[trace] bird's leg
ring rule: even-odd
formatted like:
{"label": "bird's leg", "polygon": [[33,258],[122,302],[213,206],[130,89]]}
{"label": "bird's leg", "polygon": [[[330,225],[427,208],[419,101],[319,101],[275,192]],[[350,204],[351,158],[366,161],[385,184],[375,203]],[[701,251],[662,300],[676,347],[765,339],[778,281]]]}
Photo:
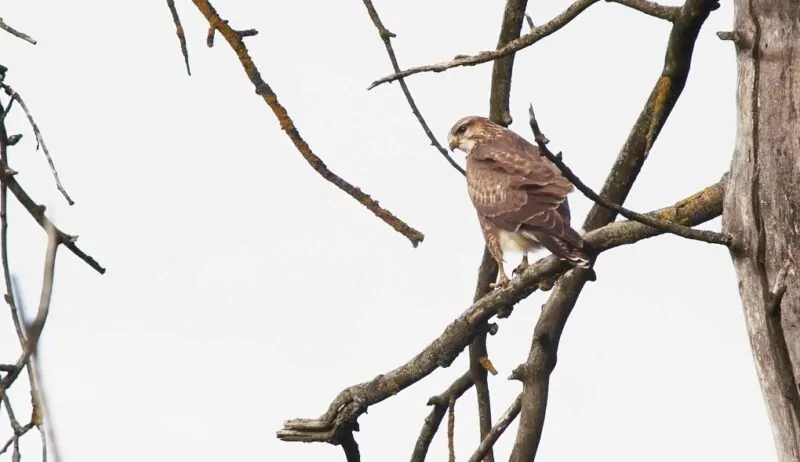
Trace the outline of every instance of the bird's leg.
{"label": "bird's leg", "polygon": [[529,266],[529,262],[527,253],[523,255],[521,263],[512,271],[512,277],[520,274]]}
{"label": "bird's leg", "polygon": [[498,282],[490,284],[490,288],[493,289],[501,288],[507,286],[509,282],[509,279],[506,274],[504,268],[502,261],[498,261]]}

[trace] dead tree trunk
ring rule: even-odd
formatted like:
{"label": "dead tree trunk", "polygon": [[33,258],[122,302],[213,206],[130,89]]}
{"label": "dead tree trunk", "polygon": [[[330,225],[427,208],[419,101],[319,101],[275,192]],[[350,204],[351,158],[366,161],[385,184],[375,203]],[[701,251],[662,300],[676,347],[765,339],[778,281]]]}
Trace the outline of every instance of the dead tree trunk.
{"label": "dead tree trunk", "polygon": [[723,209],[724,230],[734,238],[733,260],[739,280],[739,289],[758,376],[770,418],[780,462],[800,462],[800,396],[797,391],[800,374],[800,227],[800,105],[800,4],[786,0],[735,0],[735,30],[719,37],[733,40],[737,50],[738,72],[738,115],[736,144]]}

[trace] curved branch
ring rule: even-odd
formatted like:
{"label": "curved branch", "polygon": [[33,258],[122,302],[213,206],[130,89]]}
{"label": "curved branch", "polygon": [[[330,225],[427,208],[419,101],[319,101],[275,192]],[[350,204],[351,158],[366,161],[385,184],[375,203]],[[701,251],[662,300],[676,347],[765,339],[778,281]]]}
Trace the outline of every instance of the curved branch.
{"label": "curved branch", "polygon": [[425,238],[422,233],[411,227],[358,188],[332,172],[325,164],[311,149],[307,142],[303,139],[286,109],[278,100],[277,96],[269,84],[264,81],[258,69],[250,56],[247,48],[243,41],[243,37],[248,35],[235,30],[228,25],[227,21],[223,20],[208,0],[192,0],[196,6],[209,22],[209,27],[219,32],[225,39],[236,54],[248,77],[255,88],[256,93],[261,96],[273,112],[278,120],[281,128],[288,136],[296,148],[313,169],[319,173],[322,177],[358,201],[379,218],[405,237],[416,247]]}
{"label": "curved branch", "polygon": [[[535,291],[540,281],[561,275],[571,269],[571,265],[553,256],[548,256],[531,265],[509,283],[507,287],[493,291],[477,301],[448,326],[442,334],[412,359],[397,368],[370,381],[349,387],[338,394],[322,417],[314,419],[295,419],[284,422],[284,428],[276,433],[277,437],[283,441],[322,442],[335,443],[343,431],[347,431],[368,408],[396,394],[425,377],[438,368],[448,366],[469,344],[477,333],[476,328],[502,310],[509,314],[514,305]],[[688,226],[697,225],[717,217],[721,212],[724,185],[723,180],[672,206],[652,212],[648,215]],[[594,252],[598,253],[662,234],[660,230],[632,221],[622,221],[613,223],[586,234],[584,238]]]}

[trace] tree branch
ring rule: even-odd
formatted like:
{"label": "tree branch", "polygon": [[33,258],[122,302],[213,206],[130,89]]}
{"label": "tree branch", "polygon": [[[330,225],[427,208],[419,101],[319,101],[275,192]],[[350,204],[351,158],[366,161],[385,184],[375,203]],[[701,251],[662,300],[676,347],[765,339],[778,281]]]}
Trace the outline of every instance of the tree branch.
{"label": "tree branch", "polygon": [[[101,274],[104,274],[106,270],[92,257],[83,252],[76,244],[77,236],[69,235],[58,229],[44,214],[45,207],[35,203],[14,177],[16,173],[4,162],[0,161],[0,182],[7,187],[23,206],[42,228],[46,230],[50,227],[54,229],[58,237],[59,242],[69,249],[70,251],[87,264]],[[3,158],[7,150],[9,139],[7,133],[4,117],[0,117],[0,152]]]}
{"label": "tree branch", "polygon": [[248,77],[255,88],[256,93],[260,95],[273,112],[278,120],[282,129],[287,135],[300,153],[313,169],[319,173],[322,177],[358,201],[379,218],[408,239],[415,248],[424,239],[424,235],[410,226],[382,207],[374,200],[370,196],[329,170],[323,161],[314,153],[306,142],[301,136],[285,107],[279,102],[276,94],[268,83],[264,81],[258,69],[252,60],[242,38],[246,35],[231,28],[226,21],[222,20],[218,13],[208,0],[191,0],[208,21],[210,28],[219,32],[226,40],[236,54]]}
{"label": "tree branch", "polygon": [[441,72],[456,67],[471,66],[495,60],[511,54],[530,46],[557,31],[568,24],[587,8],[600,0],[577,0],[563,12],[550,21],[535,28],[529,33],[509,42],[501,48],[491,51],[484,51],[472,56],[459,56],[448,62],[410,68],[379,79],[373,82],[367,89],[372,89],[382,84],[394,81],[412,75],[424,72]]}
{"label": "tree branch", "polygon": [[[61,182],[53,161],[40,130],[27,106],[21,96],[8,85],[4,84],[2,86],[6,94],[11,97],[9,104],[9,108],[15,99],[24,112],[33,130],[35,138],[37,142],[37,150],[40,146],[49,165],[58,190],[63,196],[70,206],[74,205],[74,202],[66,191]],[[4,112],[3,118],[6,116]]]}
{"label": "tree branch", "polygon": [[680,13],[680,7],[670,6],[666,6],[647,0],[606,0],[607,2],[620,4],[654,17],[672,22],[677,18]]}
{"label": "tree branch", "polygon": [[423,462],[426,458],[429,447],[443,419],[451,400],[456,400],[462,396],[467,390],[473,386],[473,382],[469,372],[469,370],[450,385],[446,391],[439,395],[430,398],[427,404],[434,407],[425,419],[423,426],[417,439],[410,461],[413,462]]}
{"label": "tree branch", "polygon": [[[466,174],[463,168],[454,161],[450,154],[438,141],[420,112],[416,104],[404,79],[400,77],[399,82],[402,91],[412,111],[419,123],[425,133],[431,141],[431,145],[435,147],[448,162],[449,164],[463,175]],[[383,42],[395,73],[401,71],[390,39],[397,36],[388,30],[383,24],[371,0],[362,0],[373,23],[377,29],[380,37]]]}
{"label": "tree branch", "polygon": [[187,44],[184,30],[181,23],[174,0],[166,0],[175,26],[178,39],[188,75],[191,76],[191,73],[189,60]]}
{"label": "tree branch", "polygon": [[484,455],[488,453],[499,438],[510,425],[517,417],[520,413],[522,396],[518,395],[505,413],[503,414],[495,425],[481,442],[476,450],[469,459],[468,462],[480,462]]}
{"label": "tree branch", "polygon": [[585,184],[580,179],[561,159],[561,153],[554,155],[545,144],[549,141],[541,131],[535,117],[532,103],[529,107],[529,122],[537,144],[541,153],[557,166],[563,175],[581,192],[592,201],[608,209],[621,214],[626,218],[657,228],[665,232],[689,239],[730,247],[732,243],[731,237],[725,234],[706,230],[697,230],[643,215],[627,209],[600,196]]}
{"label": "tree branch", "polygon": [[[369,406],[376,404],[396,394],[425,377],[438,368],[448,366],[472,340],[477,333],[476,328],[499,312],[504,310],[508,315],[514,305],[534,292],[542,279],[556,277],[571,269],[571,265],[551,255],[531,265],[505,287],[491,292],[476,302],[448,326],[440,336],[413,358],[397,368],[370,381],[349,387],[338,394],[324,414],[316,419],[295,419],[284,422],[284,429],[277,432],[277,437],[283,441],[320,442],[334,442],[340,433],[347,430]],[[723,180],[669,207],[649,213],[661,219],[692,226],[703,223],[720,215],[724,187]],[[663,233],[659,230],[631,220],[613,223],[586,234],[584,239],[595,253],[600,253],[622,245],[628,245]]]}
{"label": "tree branch", "polygon": [[[640,115],[633,127],[599,195],[614,203],[623,204],[653,144],[682,91],[689,71],[694,45],[701,27],[711,12],[719,7],[717,0],[687,0],[675,20],[669,37],[663,70]],[[528,462],[534,459],[541,437],[546,408],[550,374],[555,366],[556,353],[561,333],[582,289],[589,277],[589,273],[579,267],[560,279],[558,286],[545,305],[535,328],[528,358],[517,374],[523,380],[523,395],[519,428],[510,460],[514,462]],[[596,204],[590,211],[582,227],[589,232],[586,236],[612,222],[617,213]],[[682,225],[694,227],[695,223],[677,222]],[[668,217],[656,216],[663,219]]]}
{"label": "tree branch", "polygon": [[36,40],[24,33],[14,28],[9,25],[0,17],[0,29],[4,30],[12,35],[25,41],[33,45],[37,44]]}

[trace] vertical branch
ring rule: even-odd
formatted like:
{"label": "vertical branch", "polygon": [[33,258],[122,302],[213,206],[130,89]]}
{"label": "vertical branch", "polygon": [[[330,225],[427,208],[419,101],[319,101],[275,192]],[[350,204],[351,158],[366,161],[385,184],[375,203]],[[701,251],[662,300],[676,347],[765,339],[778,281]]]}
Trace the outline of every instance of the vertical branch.
{"label": "vertical branch", "polygon": [[[481,331],[469,345],[470,372],[476,388],[478,408],[480,437],[481,441],[486,438],[492,428],[491,405],[487,371],[484,365],[488,360],[487,337],[488,326],[485,322],[481,327]],[[489,115],[491,120],[506,127],[512,122],[509,107],[511,84],[515,54],[513,53],[493,62]],[[519,38],[524,20],[527,0],[507,0],[498,40],[497,49],[502,48],[515,39]],[[498,268],[488,249],[484,247],[474,300],[478,300],[490,291],[489,285],[496,280]],[[494,452],[489,448],[483,460],[487,462],[494,462]]]}

